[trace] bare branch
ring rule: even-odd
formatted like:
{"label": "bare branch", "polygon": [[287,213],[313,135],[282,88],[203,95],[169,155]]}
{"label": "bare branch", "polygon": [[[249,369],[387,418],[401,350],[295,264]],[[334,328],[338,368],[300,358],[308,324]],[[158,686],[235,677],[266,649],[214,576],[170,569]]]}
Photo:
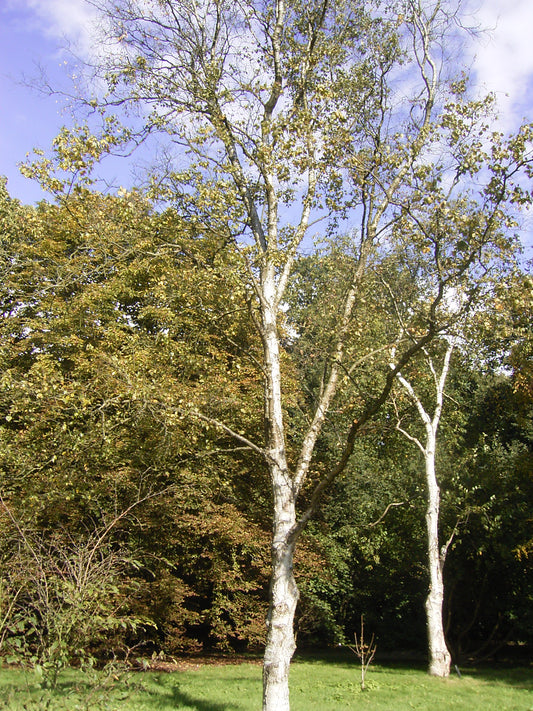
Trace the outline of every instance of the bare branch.
{"label": "bare branch", "polygon": [[381,516],[375,521],[367,525],[369,528],[377,526],[386,516],[390,510],[391,508],[401,506],[408,502],[390,502],[392,503],[388,504],[385,510]]}

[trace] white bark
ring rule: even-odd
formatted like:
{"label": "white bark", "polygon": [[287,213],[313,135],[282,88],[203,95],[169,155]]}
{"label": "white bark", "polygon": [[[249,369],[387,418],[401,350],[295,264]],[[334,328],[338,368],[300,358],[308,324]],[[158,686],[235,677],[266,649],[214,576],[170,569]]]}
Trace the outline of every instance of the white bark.
{"label": "white bark", "polygon": [[296,646],[293,625],[298,597],[298,591],[293,572],[293,562],[295,541],[291,535],[296,521],[296,495],[286,458],[282,400],[275,270],[273,263],[266,263],[261,276],[261,330],[264,354],[265,372],[265,420],[268,463],[271,477],[274,505],[272,551],[272,567],[269,606],[267,621],[267,639],[263,665],[263,711],[289,711],[289,667]]}
{"label": "white bark", "polygon": [[425,455],[425,462],[427,489],[427,504],[426,517],[428,552],[428,560],[430,579],[429,591],[425,602],[429,651],[429,673],[434,676],[447,677],[450,671],[451,657],[446,643],[443,625],[443,612],[444,594],[443,571],[444,560],[440,553],[439,541],[440,492],[435,469],[436,427],[431,427],[427,432]]}
{"label": "white bark", "polygon": [[[272,572],[271,576],[269,608],[267,620],[267,641],[263,663],[263,711],[289,711],[289,673],[290,663],[296,646],[293,625],[295,613],[299,595],[293,572],[294,543],[287,539],[295,520],[294,498],[290,486],[280,485],[275,506],[277,512],[272,545]],[[281,471],[279,478],[283,478]]]}
{"label": "white bark", "polygon": [[[437,433],[442,411],[444,388],[454,344],[449,343],[446,351],[440,376],[436,374],[431,357],[426,351],[426,360],[434,380],[436,397],[433,418],[428,414],[410,382],[399,372],[397,378],[416,406],[425,428],[426,436],[424,443],[410,434],[398,424],[397,429],[418,446],[424,456],[427,491],[426,523],[429,576],[429,589],[425,604],[429,654],[429,674],[440,677],[447,677],[450,671],[451,657],[446,643],[443,622],[444,587],[443,576],[446,548],[439,548],[440,489],[436,473],[435,459],[436,455]],[[392,362],[390,368],[395,368]]]}

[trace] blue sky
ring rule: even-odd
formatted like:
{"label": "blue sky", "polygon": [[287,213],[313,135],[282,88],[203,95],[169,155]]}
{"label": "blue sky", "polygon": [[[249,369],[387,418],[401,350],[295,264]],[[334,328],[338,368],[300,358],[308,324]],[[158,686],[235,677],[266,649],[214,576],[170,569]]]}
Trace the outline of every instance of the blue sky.
{"label": "blue sky", "polygon": [[[39,65],[44,70],[54,86],[67,86],[72,63],[64,47],[67,42],[80,57],[89,57],[91,52],[91,6],[83,0],[0,0],[0,174],[8,177],[8,188],[11,195],[29,204],[43,197],[38,185],[22,177],[16,166],[34,146],[47,149],[62,125],[70,123],[70,116],[61,97],[44,95],[22,83],[25,75],[30,79],[39,75]],[[483,27],[490,31],[471,41],[464,59],[480,88],[496,92],[501,112],[501,128],[512,131],[524,120],[533,120],[533,42],[531,32],[533,25],[533,0],[468,0],[467,24]],[[109,168],[109,176],[118,184],[128,184],[127,165],[118,163]]]}
{"label": "blue sky", "polygon": [[[45,74],[50,86],[69,89],[75,64],[67,47],[83,59],[90,55],[90,21],[91,15],[90,6],[83,0],[0,0],[0,175],[8,176],[8,189],[11,195],[29,204],[45,197],[37,182],[26,179],[20,174],[17,166],[34,147],[47,150],[63,125],[72,124],[72,115],[64,98],[59,95],[50,96],[32,87],[40,83],[40,77]],[[129,182],[129,169],[124,161],[118,161],[108,177],[118,185]]]}

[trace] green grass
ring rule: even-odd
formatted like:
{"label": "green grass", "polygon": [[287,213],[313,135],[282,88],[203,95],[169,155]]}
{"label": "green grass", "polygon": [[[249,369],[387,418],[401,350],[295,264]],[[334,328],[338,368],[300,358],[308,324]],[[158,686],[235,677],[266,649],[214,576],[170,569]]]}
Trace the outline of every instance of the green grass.
{"label": "green grass", "polygon": [[[361,692],[359,684],[359,670],[356,662],[317,660],[298,660],[293,663],[291,674],[291,711],[355,711],[367,709],[373,711],[405,711],[415,709],[422,711],[533,711],[533,668],[468,670],[460,678],[455,675],[445,680],[430,678],[423,669],[404,666],[372,666],[367,675],[367,691]],[[181,711],[258,711],[261,707],[261,669],[258,664],[214,666],[208,665],[192,671],[167,673],[148,672],[132,674],[110,687],[90,692],[81,673],[67,672],[53,696],[40,690],[33,675],[19,670],[0,670],[0,709],[12,711],[34,711],[62,709],[92,711]]]}

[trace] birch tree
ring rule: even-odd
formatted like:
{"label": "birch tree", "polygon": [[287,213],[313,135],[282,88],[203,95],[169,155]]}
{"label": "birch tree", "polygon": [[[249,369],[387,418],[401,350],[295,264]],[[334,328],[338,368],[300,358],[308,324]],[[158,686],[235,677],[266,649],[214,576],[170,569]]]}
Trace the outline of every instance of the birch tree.
{"label": "birch tree", "polygon": [[[526,164],[529,135],[524,134],[521,146],[500,158],[489,193],[481,194],[477,230],[467,221],[453,238],[466,244],[445,267],[438,263],[426,312],[417,314],[416,336],[400,343],[394,368],[388,370],[387,362],[339,440],[337,462],[325,472],[313,465],[313,453],[346,373],[354,379],[361,354],[349,343],[356,321],[360,285],[379,250],[385,250],[393,225],[407,223],[428,191],[448,174],[453,187],[475,175],[490,157],[475,143],[476,161],[469,144],[485,107],[465,100],[444,72],[448,58],[443,49],[457,35],[456,7],[443,0],[398,0],[390,3],[335,0],[238,2],[234,0],[115,0],[93,0],[102,13],[102,36],[93,85],[104,92],[84,99],[88,110],[129,112],[131,126],[124,138],[138,145],[158,134],[165,138],[159,152],[163,158],[151,177],[153,193],[175,204],[186,217],[213,230],[230,228],[247,272],[248,305],[263,346],[259,366],[264,385],[264,441],[259,442],[214,416],[201,413],[191,402],[178,405],[182,416],[206,418],[259,456],[269,474],[272,503],[272,569],[264,667],[263,711],[289,711],[288,667],[295,648],[293,622],[299,594],[293,571],[294,547],[326,488],[347,465],[359,430],[384,404],[399,372],[442,328],[440,313],[445,293],[489,256],[503,248],[494,240],[512,191],[512,175]],[[299,251],[315,237],[320,223],[321,234],[351,234],[349,281],[335,305],[337,317],[324,360],[323,376],[296,439],[289,441],[290,420],[283,383],[284,297]],[[76,172],[79,158],[70,145],[61,167]],[[411,220],[405,234],[405,249],[419,249],[410,239],[418,236]],[[434,156],[445,153],[448,160],[434,162]],[[306,486],[305,506],[297,505]]]}
{"label": "birch tree", "polygon": [[[429,650],[429,673],[434,676],[445,677],[449,675],[451,658],[446,642],[443,624],[443,614],[444,592],[443,571],[450,540],[441,547],[439,541],[440,500],[440,489],[436,467],[437,433],[442,413],[445,385],[454,346],[452,341],[448,341],[439,372],[436,368],[434,359],[428,351],[424,348],[424,361],[430,374],[433,387],[433,397],[432,412],[424,404],[413,383],[400,372],[396,372],[396,378],[415,406],[424,427],[425,437],[420,438],[410,433],[398,419],[397,428],[406,438],[417,446],[424,456],[426,484],[426,518],[428,565],[430,582],[425,605]],[[395,370],[394,352],[393,351],[390,367]]]}

